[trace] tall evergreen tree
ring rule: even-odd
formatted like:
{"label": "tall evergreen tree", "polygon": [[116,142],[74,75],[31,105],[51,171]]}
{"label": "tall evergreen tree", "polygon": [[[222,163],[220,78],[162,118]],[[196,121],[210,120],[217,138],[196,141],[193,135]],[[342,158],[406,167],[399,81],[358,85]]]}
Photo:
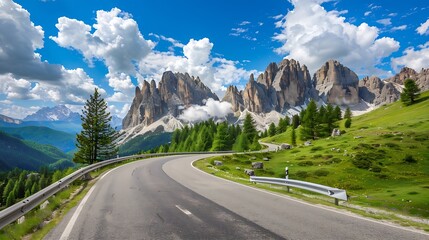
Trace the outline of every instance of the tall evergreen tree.
{"label": "tall evergreen tree", "polygon": [[292,121],[292,128],[295,129],[300,125],[300,119],[299,114],[298,116],[297,114],[293,116]]}
{"label": "tall evergreen tree", "polygon": [[268,133],[271,138],[273,136],[276,135],[276,127],[274,123],[271,123],[269,126]]}
{"label": "tall evergreen tree", "polygon": [[341,110],[339,106],[336,106],[334,110],[334,117],[335,121],[341,120],[342,118],[342,114]]}
{"label": "tall evergreen tree", "polygon": [[77,136],[77,143],[78,151],[74,156],[73,161],[81,163],[87,163],[92,164],[95,162],[107,159],[116,155],[119,149],[115,145],[115,141],[117,137],[117,133],[110,125],[111,117],[105,100],[100,95],[97,88],[95,89],[94,94],[90,96],[90,100],[87,100],[81,115],[82,125],[82,131]]}
{"label": "tall evergreen tree", "polygon": [[221,151],[228,150],[228,145],[229,137],[228,130],[228,126],[226,122],[225,122],[218,125],[216,134],[213,141],[212,151]]}
{"label": "tall evergreen tree", "polygon": [[408,106],[413,104],[419,96],[420,89],[419,88],[416,84],[414,80],[410,79],[406,79],[404,82],[404,88],[402,93],[401,94],[401,101],[402,101],[404,105]]}
{"label": "tall evergreen tree", "polygon": [[291,138],[291,142],[292,146],[296,146],[296,133],[295,128],[292,128]]}
{"label": "tall evergreen tree", "polygon": [[257,136],[257,131],[254,125],[254,122],[252,116],[248,113],[247,113],[243,124],[243,128],[242,132],[245,133],[248,138],[249,142],[252,142],[254,137]]}
{"label": "tall evergreen tree", "polygon": [[234,144],[232,149],[235,151],[237,151],[241,152],[249,149],[249,143],[248,138],[245,133],[241,133],[237,138]]}
{"label": "tall evergreen tree", "polygon": [[306,109],[302,121],[302,128],[301,133],[302,131],[301,137],[304,139],[314,139],[317,137],[318,125],[318,112],[316,102],[313,100],[311,100]]}
{"label": "tall evergreen tree", "polygon": [[349,107],[347,107],[347,109],[345,111],[344,115],[344,119],[350,119],[352,117],[352,113]]}
{"label": "tall evergreen tree", "polygon": [[15,183],[14,182],[12,178],[9,178],[9,179],[3,192],[3,200],[2,205],[5,205],[8,197],[11,191],[12,192],[13,192]]}
{"label": "tall evergreen tree", "polygon": [[286,132],[287,128],[289,124],[289,118],[287,116],[284,118],[280,118],[278,125],[276,129],[276,133],[279,134],[285,132]]}

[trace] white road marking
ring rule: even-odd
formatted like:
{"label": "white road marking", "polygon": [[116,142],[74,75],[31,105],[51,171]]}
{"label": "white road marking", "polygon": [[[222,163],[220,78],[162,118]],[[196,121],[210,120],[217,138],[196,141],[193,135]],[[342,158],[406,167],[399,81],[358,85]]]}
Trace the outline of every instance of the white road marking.
{"label": "white road marking", "polygon": [[[79,215],[88,199],[91,194],[94,190],[96,186],[95,184],[89,191],[86,195],[82,200],[77,208],[69,222],[66,227],[63,233],[60,238],[60,240],[67,240],[76,222]],[[110,173],[118,168],[126,165],[131,163],[127,163],[127,164],[119,166],[115,168],[110,170],[101,176],[99,180],[101,180]]]}
{"label": "white road marking", "polygon": [[183,208],[179,205],[175,205],[176,209],[177,208],[185,214],[189,216],[190,215],[192,215],[192,213],[186,209]]}
{"label": "white road marking", "polygon": [[80,203],[73,215],[66,227],[63,233],[60,238],[60,240],[66,240],[68,239],[71,232],[77,219],[85,204],[91,194],[95,188],[95,184],[89,191]]}

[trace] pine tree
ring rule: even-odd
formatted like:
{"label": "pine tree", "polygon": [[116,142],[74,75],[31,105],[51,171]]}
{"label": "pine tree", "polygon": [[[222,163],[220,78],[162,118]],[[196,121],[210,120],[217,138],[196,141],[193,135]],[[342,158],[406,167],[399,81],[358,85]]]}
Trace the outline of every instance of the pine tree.
{"label": "pine tree", "polygon": [[414,80],[410,79],[406,79],[404,82],[404,88],[402,93],[401,94],[401,101],[402,101],[404,105],[408,106],[413,104],[419,96],[420,89],[419,88],[416,84]]}
{"label": "pine tree", "polygon": [[237,138],[233,146],[233,150],[236,151],[242,152],[249,149],[249,143],[248,138],[245,133],[241,133]]}
{"label": "pine tree", "polygon": [[258,141],[258,137],[257,135],[255,136],[254,137],[252,141],[252,143],[250,147],[250,150],[256,151],[261,149],[261,146]]}
{"label": "pine tree", "polygon": [[82,122],[82,131],[77,136],[77,143],[78,151],[74,156],[73,161],[81,163],[87,163],[92,164],[96,162],[110,158],[116,155],[119,149],[115,145],[115,141],[118,135],[116,131],[110,126],[111,117],[109,112],[107,110],[107,102],[102,98],[98,92],[98,89],[95,89],[94,93],[86,103],[82,112],[81,118]]}
{"label": "pine tree", "polygon": [[287,128],[289,124],[289,118],[286,116],[285,118],[281,118],[279,121],[278,125],[276,129],[276,133],[278,134],[282,134],[280,133],[286,132]]}
{"label": "pine tree", "polygon": [[339,106],[336,106],[334,110],[334,120],[337,121],[342,119],[342,115],[341,110]]}
{"label": "pine tree", "polygon": [[347,118],[344,124],[345,126],[345,128],[350,128],[351,126],[352,121],[351,118]]}
{"label": "pine tree", "polygon": [[299,114],[298,116],[297,114],[293,116],[292,121],[292,128],[295,129],[300,125],[300,119]]}
{"label": "pine tree", "polygon": [[318,115],[317,106],[314,100],[311,100],[305,111],[305,113],[302,120],[302,127],[301,132],[302,132],[301,136],[303,140],[308,139],[314,139],[317,137],[318,123]]}
{"label": "pine tree", "polygon": [[291,138],[291,142],[292,146],[296,146],[296,133],[295,128],[292,128]]}
{"label": "pine tree", "polygon": [[212,151],[221,151],[228,150],[228,138],[229,140],[228,128],[227,123],[222,123],[218,125],[216,134],[213,141]]}
{"label": "pine tree", "polygon": [[243,128],[242,132],[245,133],[248,138],[249,142],[252,142],[254,137],[257,136],[257,132],[255,127],[254,124],[252,116],[248,113],[247,113],[243,124]]}
{"label": "pine tree", "polygon": [[9,178],[9,179],[3,192],[3,200],[2,205],[6,204],[7,197],[9,196],[10,192],[12,192],[14,190],[14,186],[15,184],[13,180],[11,179],[13,178]]}
{"label": "pine tree", "polygon": [[8,195],[7,199],[6,200],[6,207],[8,207],[14,204],[16,200],[14,191],[11,191]]}
{"label": "pine tree", "polygon": [[344,114],[344,119],[350,119],[352,117],[352,113],[349,107],[348,106]]}
{"label": "pine tree", "polygon": [[269,126],[268,133],[271,138],[273,136],[276,135],[276,127],[274,123],[271,123]]}
{"label": "pine tree", "polygon": [[37,182],[34,182],[32,187],[31,190],[31,194],[33,194],[39,191],[40,190],[39,185]]}

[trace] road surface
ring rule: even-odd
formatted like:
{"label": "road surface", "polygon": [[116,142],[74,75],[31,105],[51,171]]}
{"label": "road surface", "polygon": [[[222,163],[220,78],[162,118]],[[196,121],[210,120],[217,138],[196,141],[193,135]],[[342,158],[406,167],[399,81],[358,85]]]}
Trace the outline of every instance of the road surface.
{"label": "road surface", "polygon": [[189,155],[187,156],[173,156],[150,159],[131,163],[112,170],[99,179],[80,204],[67,214],[61,223],[47,235],[45,239],[342,239],[429,239],[428,235],[366,219],[327,208],[313,205],[284,196],[256,189],[214,177],[192,167],[191,163],[197,159],[207,157],[207,155]]}

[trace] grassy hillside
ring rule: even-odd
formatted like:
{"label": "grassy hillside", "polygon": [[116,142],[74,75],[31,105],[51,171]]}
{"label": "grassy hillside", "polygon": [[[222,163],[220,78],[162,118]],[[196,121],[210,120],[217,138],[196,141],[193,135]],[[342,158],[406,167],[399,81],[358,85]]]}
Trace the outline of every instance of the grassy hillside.
{"label": "grassy hillside", "polygon": [[0,131],[0,171],[7,171],[14,168],[19,168],[29,170],[38,170],[42,166],[55,163],[58,159],[34,148],[22,141],[22,140],[4,133]]}
{"label": "grassy hillside", "polygon": [[76,148],[75,143],[75,135],[73,134],[55,130],[47,127],[37,126],[29,126],[27,127],[8,128],[4,127],[0,128],[0,130],[11,135],[16,136],[24,140],[28,140],[42,144],[46,144],[54,146],[65,152],[73,151]]}
{"label": "grassy hillside", "polygon": [[[344,128],[344,120],[339,123],[341,130],[347,130],[342,136],[325,138],[313,141],[311,146],[304,146],[298,139],[298,146],[292,149],[263,155],[269,157],[270,161],[264,163],[264,169],[255,171],[256,175],[280,177],[284,177],[284,167],[289,166],[289,178],[298,179],[346,189],[352,203],[376,207],[427,218],[429,218],[429,92],[425,92],[421,97],[418,103],[407,107],[398,102],[384,106],[367,114],[352,118],[352,126],[349,130]],[[216,169],[209,160],[199,163],[200,167],[213,174],[233,179],[248,179],[242,169],[251,167],[251,162],[261,160],[262,156],[256,156],[255,161],[248,155],[243,156],[237,155],[220,160],[224,161],[224,166]],[[265,141],[281,143],[290,141],[290,128],[286,133],[265,139]],[[241,170],[235,170],[239,166]]]}

